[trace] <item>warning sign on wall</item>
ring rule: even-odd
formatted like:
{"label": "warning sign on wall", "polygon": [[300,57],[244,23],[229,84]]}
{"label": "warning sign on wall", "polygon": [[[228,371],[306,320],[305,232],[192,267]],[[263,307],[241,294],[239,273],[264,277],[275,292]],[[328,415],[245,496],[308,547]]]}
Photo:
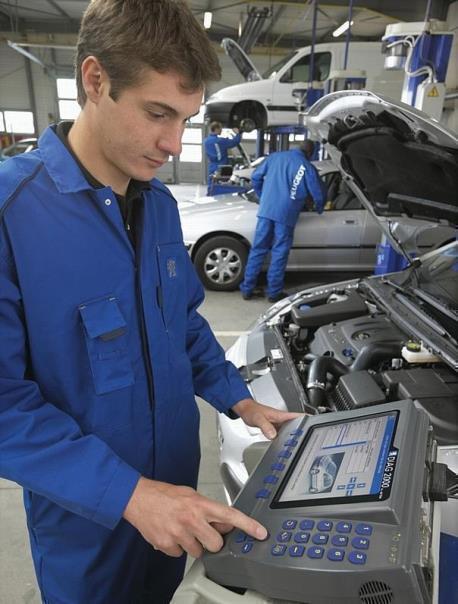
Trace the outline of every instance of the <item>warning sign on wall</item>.
{"label": "warning sign on wall", "polygon": [[433,86],[429,92],[428,92],[427,96],[430,97],[439,97],[439,93],[436,86]]}

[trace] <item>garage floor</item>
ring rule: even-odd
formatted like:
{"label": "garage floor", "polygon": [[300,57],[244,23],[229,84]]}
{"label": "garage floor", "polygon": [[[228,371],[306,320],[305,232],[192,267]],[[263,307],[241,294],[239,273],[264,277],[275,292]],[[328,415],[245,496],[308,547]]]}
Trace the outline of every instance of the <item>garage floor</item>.
{"label": "garage floor", "polygon": [[[41,601],[33,570],[22,502],[22,489],[14,483],[0,479],[0,604],[39,604]],[[269,307],[270,303],[264,298],[244,302],[238,292],[223,293],[215,292],[207,292],[207,297],[200,311],[207,319],[224,349],[228,349],[242,331],[247,330],[260,313]],[[217,464],[218,454],[215,423],[215,412],[211,406],[199,401],[201,412],[201,433],[202,461],[199,482],[199,492],[217,500],[225,501]],[[341,274],[337,277],[330,273],[319,276],[315,275],[293,274],[289,275],[285,284],[288,292],[293,292],[323,282],[328,282],[348,278]]]}

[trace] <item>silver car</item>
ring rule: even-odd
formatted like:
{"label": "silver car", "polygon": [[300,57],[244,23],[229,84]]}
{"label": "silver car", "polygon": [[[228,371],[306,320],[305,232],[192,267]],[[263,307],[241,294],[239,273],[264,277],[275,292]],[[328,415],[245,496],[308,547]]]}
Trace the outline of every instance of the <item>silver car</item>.
{"label": "silver car", "polygon": [[[288,260],[287,271],[341,271],[368,272],[372,270],[376,261],[377,247],[381,239],[381,231],[376,219],[368,212],[347,185],[331,160],[315,162],[319,172],[327,187],[328,195],[324,213],[320,215],[314,211],[303,210],[296,225],[293,244]],[[204,287],[211,290],[228,291],[236,289],[242,280],[257,221],[258,199],[254,194],[232,194],[200,198],[179,203],[184,240]],[[409,248],[417,255],[436,245],[448,240],[454,235],[449,229],[436,225],[436,229],[417,232],[416,241],[413,241],[408,230]],[[420,224],[418,220],[404,218],[403,223],[416,229]]]}
{"label": "silver car", "polygon": [[[458,382],[458,241],[453,242],[415,258],[406,255],[410,266],[401,271],[378,276],[362,277],[307,289],[281,300],[263,314],[248,333],[241,336],[227,352],[227,357],[238,368],[254,398],[277,409],[314,414],[333,412],[404,399],[415,399],[428,413],[439,445],[458,445],[457,404]],[[355,194],[395,248],[404,251],[390,217],[394,211],[450,227],[452,234],[458,222],[458,138],[435,122],[402,104],[396,104],[367,93],[342,92],[326,96],[310,109],[308,127],[317,138],[328,140],[328,150]],[[258,460],[266,441],[259,429],[246,426],[241,420],[218,414],[217,424],[220,447],[220,469],[228,501],[232,502]],[[322,482],[310,480],[312,489],[324,489],[333,473]],[[309,476],[319,476],[318,462]]]}

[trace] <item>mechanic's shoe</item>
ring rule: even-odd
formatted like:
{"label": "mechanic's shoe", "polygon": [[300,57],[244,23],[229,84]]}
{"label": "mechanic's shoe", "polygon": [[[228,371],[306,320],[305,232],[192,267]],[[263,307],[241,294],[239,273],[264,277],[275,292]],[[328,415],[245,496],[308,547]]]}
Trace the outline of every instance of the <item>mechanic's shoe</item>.
{"label": "mechanic's shoe", "polygon": [[278,301],[290,295],[287,292],[283,291],[282,291],[278,293],[270,296],[268,296],[268,301],[273,303]]}
{"label": "mechanic's shoe", "polygon": [[263,290],[259,288],[256,288],[250,292],[241,292],[242,294],[242,298],[245,300],[251,300],[254,298],[259,298],[264,296],[264,294]]}

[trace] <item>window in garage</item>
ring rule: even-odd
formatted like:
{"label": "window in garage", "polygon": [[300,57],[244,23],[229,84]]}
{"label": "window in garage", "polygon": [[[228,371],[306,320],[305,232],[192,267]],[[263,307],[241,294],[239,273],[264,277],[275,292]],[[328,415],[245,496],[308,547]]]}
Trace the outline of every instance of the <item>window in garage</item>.
{"label": "window in garage", "polygon": [[57,86],[57,90],[59,113],[59,118],[66,120],[75,120],[81,110],[76,100],[77,96],[76,82],[74,78],[57,78],[56,82]]}
{"label": "window in garage", "polygon": [[0,127],[1,131],[11,134],[34,134],[35,131],[34,126],[33,113],[30,111],[21,111],[5,110],[0,112]]}

